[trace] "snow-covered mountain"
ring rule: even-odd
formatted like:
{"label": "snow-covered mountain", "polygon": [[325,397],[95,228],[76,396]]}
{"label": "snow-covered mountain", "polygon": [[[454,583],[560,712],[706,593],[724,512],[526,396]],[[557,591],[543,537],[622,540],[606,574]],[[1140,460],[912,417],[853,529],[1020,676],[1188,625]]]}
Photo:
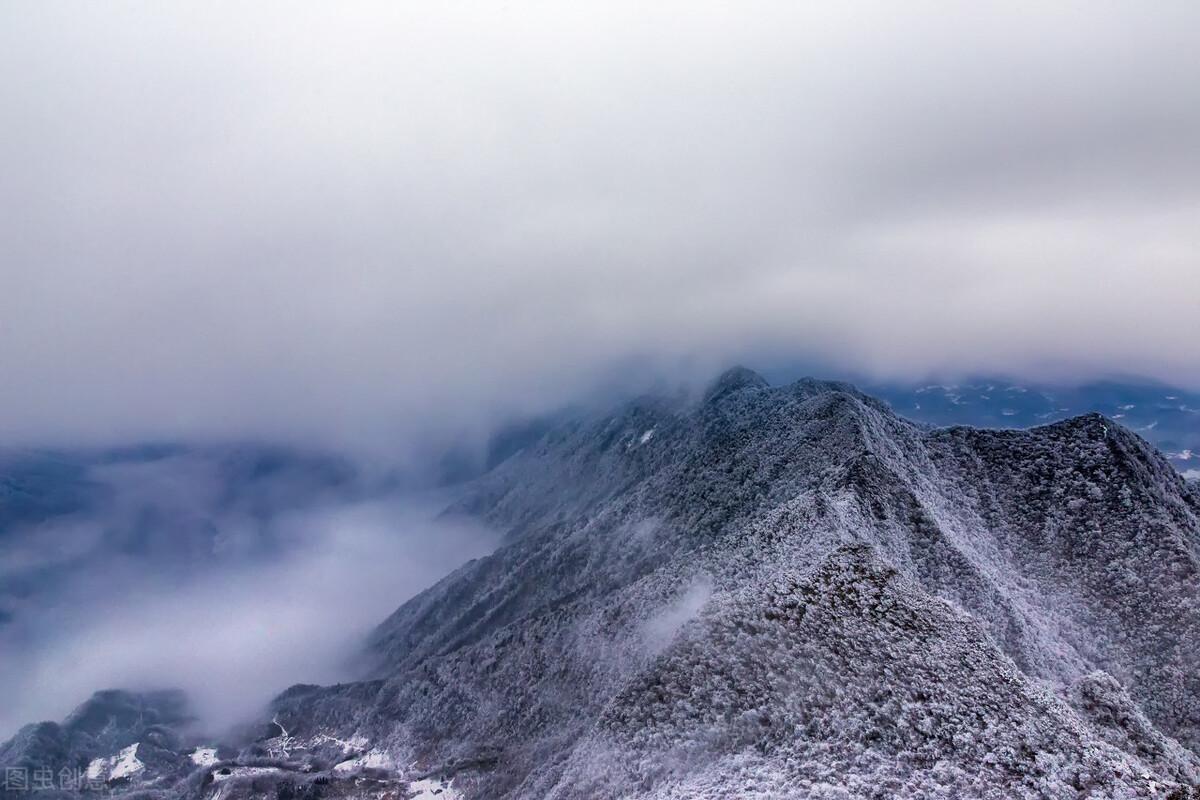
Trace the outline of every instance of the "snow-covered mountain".
{"label": "snow-covered mountain", "polygon": [[606,415],[564,422],[477,479],[447,514],[476,516],[507,533],[496,553],[471,562],[397,609],[372,635],[363,680],[334,686],[294,686],[279,696],[259,724],[222,743],[190,738],[184,715],[160,725],[113,724],[109,738],[80,738],[72,726],[30,726],[0,750],[0,766],[98,773],[90,789],[150,792],[162,797],[307,797],[574,798],[1195,797],[1200,783],[1200,494],[1148,443],[1114,420],[1093,413],[1026,430],[923,427],[845,384],[806,380],[777,388],[743,368],[724,374],[699,402],[645,397]]}

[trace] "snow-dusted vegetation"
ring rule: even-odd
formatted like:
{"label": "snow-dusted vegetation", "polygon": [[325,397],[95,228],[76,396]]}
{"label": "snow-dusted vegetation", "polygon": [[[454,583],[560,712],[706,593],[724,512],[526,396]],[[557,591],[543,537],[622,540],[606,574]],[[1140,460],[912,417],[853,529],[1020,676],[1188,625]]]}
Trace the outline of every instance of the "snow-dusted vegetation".
{"label": "snow-dusted vegetation", "polygon": [[[479,479],[449,514],[477,516],[508,533],[505,546],[469,564],[396,610],[373,634],[365,680],[331,687],[296,686],[277,697],[261,728],[236,743],[178,742],[179,766],[147,766],[125,785],[170,796],[220,797],[455,796],[466,798],[592,798],[1193,797],[1200,770],[1200,496],[1156,451],[1116,422],[1093,414],[1026,431],[924,428],[848,386],[808,380],[776,389],[746,370],[733,370],[696,403],[645,398],[604,417],[565,423]],[[0,751],[4,765],[47,758],[42,738],[72,734],[26,731]],[[70,758],[109,758],[146,736],[134,726],[126,738],[66,748]]]}

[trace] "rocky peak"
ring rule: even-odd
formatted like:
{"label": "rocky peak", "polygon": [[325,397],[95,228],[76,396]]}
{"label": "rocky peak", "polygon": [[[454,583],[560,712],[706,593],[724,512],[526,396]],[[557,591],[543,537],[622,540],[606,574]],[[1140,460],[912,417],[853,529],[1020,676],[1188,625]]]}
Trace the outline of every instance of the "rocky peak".
{"label": "rocky peak", "polygon": [[735,366],[722,373],[710,386],[704,396],[704,403],[714,403],[731,394],[745,390],[769,388],[769,384],[761,375],[743,366]]}

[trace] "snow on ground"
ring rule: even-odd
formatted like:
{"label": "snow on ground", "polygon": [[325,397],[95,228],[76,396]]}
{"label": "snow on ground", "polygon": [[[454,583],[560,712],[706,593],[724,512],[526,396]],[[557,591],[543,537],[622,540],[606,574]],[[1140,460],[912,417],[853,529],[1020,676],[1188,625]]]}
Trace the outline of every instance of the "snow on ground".
{"label": "snow on ground", "polygon": [[139,744],[135,743],[124,749],[120,753],[117,761],[110,774],[110,780],[113,780],[130,777],[144,771],[145,765],[136,757]]}
{"label": "snow on ground", "polygon": [[198,766],[211,766],[218,762],[217,752],[215,748],[210,748],[198,747],[190,755],[191,761]]}
{"label": "snow on ground", "polygon": [[347,773],[362,769],[392,769],[394,765],[391,758],[385,753],[379,750],[371,750],[361,756],[338,763],[334,768],[335,773]]}
{"label": "snow on ground", "polygon": [[364,749],[369,743],[369,739],[361,734],[355,734],[347,740],[342,739],[327,733],[319,733],[309,741],[307,746],[311,748],[327,743],[333,743],[341,747],[344,753],[348,753]]}
{"label": "snow on ground", "polygon": [[445,781],[438,779],[423,779],[409,783],[408,792],[417,792],[409,800],[459,800],[463,797],[462,793],[452,787],[452,780]]}
{"label": "snow on ground", "polygon": [[90,762],[86,770],[86,778],[90,781],[102,780],[106,775],[109,764],[109,759],[101,758],[96,758]]}
{"label": "snow on ground", "polygon": [[295,740],[278,720],[277,716],[272,719],[272,724],[276,726],[279,730],[279,735],[266,741],[266,746],[269,754],[274,757],[286,759],[290,757],[290,751],[298,746],[299,743]]}
{"label": "snow on ground", "polygon": [[130,778],[144,771],[146,766],[137,758],[137,752],[139,745],[135,743],[121,750],[118,755],[106,758],[98,758],[91,761],[88,766],[85,773],[88,780],[94,781],[99,780],[109,781]]}
{"label": "snow on ground", "polygon": [[212,774],[213,781],[217,783],[236,778],[242,778],[255,777],[279,773],[283,770],[275,767],[242,766],[229,768],[227,773],[225,770],[218,770]]}

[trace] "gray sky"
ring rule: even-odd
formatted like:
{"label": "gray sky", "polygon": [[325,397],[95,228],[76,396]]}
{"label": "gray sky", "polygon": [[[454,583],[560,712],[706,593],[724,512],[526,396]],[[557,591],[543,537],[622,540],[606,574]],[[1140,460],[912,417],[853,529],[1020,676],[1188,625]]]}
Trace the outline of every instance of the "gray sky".
{"label": "gray sky", "polygon": [[153,436],[314,436],[349,442],[378,442],[500,413],[553,406],[622,375],[693,377],[735,360],[804,359],[883,379],[943,372],[1004,372],[1038,378],[1127,372],[1200,387],[1200,3],[586,3],[36,3],[0,4],[0,440],[115,440]]}

